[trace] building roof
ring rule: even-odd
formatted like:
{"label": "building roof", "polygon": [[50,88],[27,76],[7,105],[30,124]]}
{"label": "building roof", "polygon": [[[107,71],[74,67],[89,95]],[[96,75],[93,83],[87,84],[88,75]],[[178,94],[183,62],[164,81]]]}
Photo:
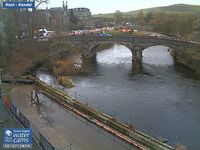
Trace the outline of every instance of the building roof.
{"label": "building roof", "polygon": [[71,10],[86,10],[90,11],[91,10],[85,7],[77,7],[75,8],[71,8]]}

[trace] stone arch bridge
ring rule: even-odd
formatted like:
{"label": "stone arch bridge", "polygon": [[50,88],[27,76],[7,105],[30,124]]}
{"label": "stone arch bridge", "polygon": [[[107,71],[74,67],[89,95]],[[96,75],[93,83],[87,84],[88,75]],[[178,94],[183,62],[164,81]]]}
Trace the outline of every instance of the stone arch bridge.
{"label": "stone arch bridge", "polygon": [[177,55],[182,56],[184,53],[186,49],[194,49],[198,48],[197,44],[194,43],[177,40],[172,39],[168,38],[162,38],[150,36],[121,36],[123,35],[115,36],[105,36],[107,37],[99,36],[83,35],[81,36],[69,36],[64,38],[60,38],[50,39],[52,40],[56,40],[60,42],[66,42],[76,47],[80,48],[81,53],[83,57],[88,59],[93,57],[96,56],[97,51],[96,47],[102,44],[107,43],[120,44],[125,46],[131,50],[132,54],[132,60],[134,64],[140,64],[142,59],[142,51],[146,48],[147,48],[151,46],[161,45],[166,46],[175,50],[176,54]]}

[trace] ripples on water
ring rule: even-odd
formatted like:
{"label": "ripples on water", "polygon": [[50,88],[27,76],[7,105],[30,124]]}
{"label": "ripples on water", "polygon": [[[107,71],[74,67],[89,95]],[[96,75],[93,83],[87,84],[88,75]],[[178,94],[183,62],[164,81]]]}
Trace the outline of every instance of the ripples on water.
{"label": "ripples on water", "polygon": [[[167,47],[161,46],[157,46],[151,47],[143,51],[143,72],[138,74],[130,74],[132,71],[132,58],[130,50],[123,46],[115,44],[113,48],[102,51],[97,54],[97,63],[93,65],[95,69],[87,76],[74,76],[72,79],[76,86],[71,89],[64,89],[64,91],[88,103],[92,106],[118,118],[125,122],[131,122],[142,130],[156,137],[161,137],[169,140],[169,143],[184,143],[189,150],[198,149],[200,146],[199,140],[200,136],[200,82],[195,80],[184,78],[181,73],[177,73],[173,66],[173,59],[167,50]],[[63,90],[54,79],[51,75],[40,73],[37,75],[43,80],[54,86]]]}

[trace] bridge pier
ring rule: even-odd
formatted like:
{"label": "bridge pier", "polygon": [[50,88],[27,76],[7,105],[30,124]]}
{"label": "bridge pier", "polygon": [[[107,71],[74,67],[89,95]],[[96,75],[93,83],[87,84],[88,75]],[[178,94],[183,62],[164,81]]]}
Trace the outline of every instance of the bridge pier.
{"label": "bridge pier", "polygon": [[96,55],[98,54],[96,54],[90,57],[84,56],[86,55],[81,55],[81,57],[82,61],[95,62],[96,62]]}
{"label": "bridge pier", "polygon": [[87,57],[84,55],[81,56],[83,66],[88,67],[86,66],[91,66],[91,64],[96,64],[96,54],[91,57]]}
{"label": "bridge pier", "polygon": [[142,51],[141,51],[137,48],[138,49],[134,49],[132,52],[132,69],[135,71],[139,71],[141,69],[142,65]]}

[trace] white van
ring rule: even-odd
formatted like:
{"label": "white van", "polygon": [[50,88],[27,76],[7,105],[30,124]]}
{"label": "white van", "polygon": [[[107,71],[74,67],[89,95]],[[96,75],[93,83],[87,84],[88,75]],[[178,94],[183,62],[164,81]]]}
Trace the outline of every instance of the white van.
{"label": "white van", "polygon": [[38,32],[38,37],[39,39],[48,38],[55,37],[56,35],[55,31],[47,31],[47,29],[39,29]]}
{"label": "white van", "polygon": [[38,39],[42,39],[47,37],[47,29],[39,29],[38,32]]}
{"label": "white van", "polygon": [[46,35],[48,38],[55,37],[56,37],[56,32],[54,31],[47,31]]}

